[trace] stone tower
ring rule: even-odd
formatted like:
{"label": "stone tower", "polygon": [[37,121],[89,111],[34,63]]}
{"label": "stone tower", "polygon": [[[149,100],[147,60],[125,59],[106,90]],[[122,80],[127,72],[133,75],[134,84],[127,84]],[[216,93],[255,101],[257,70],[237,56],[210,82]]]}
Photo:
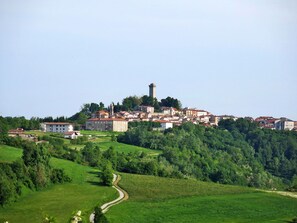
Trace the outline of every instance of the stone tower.
{"label": "stone tower", "polygon": [[114,106],[112,102],[110,105],[110,108],[109,115],[111,119],[114,115]]}
{"label": "stone tower", "polygon": [[149,97],[156,98],[156,85],[153,83],[152,82],[149,86]]}

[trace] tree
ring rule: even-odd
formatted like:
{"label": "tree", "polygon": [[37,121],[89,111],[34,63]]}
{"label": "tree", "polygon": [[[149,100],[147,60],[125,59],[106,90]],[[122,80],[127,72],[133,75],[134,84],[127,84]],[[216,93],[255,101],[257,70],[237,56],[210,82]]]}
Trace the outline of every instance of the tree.
{"label": "tree", "polygon": [[106,164],[103,168],[101,175],[101,179],[103,184],[107,186],[112,186],[113,180],[113,176],[111,163],[108,160]]}
{"label": "tree", "polygon": [[161,99],[160,106],[169,107],[173,107],[179,110],[180,110],[182,106],[180,101],[179,100],[168,96],[166,99]]}
{"label": "tree", "polygon": [[105,216],[102,212],[102,209],[100,207],[96,207],[95,210],[95,212],[94,223],[107,223],[109,222]]}
{"label": "tree", "polygon": [[130,96],[125,98],[124,98],[122,103],[124,110],[129,111],[133,110],[136,106],[138,106],[142,103],[142,99],[136,96]]}

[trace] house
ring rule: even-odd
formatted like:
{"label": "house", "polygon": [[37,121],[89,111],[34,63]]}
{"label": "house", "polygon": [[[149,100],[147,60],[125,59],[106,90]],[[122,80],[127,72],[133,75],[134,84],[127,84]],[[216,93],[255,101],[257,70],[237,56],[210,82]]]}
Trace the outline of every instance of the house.
{"label": "house", "polygon": [[145,112],[148,113],[154,113],[154,107],[150,106],[137,106],[136,110],[139,111]]}
{"label": "house", "polygon": [[79,131],[72,131],[70,132],[65,132],[64,134],[64,138],[72,139],[76,139],[81,136],[82,136]]}
{"label": "house", "polygon": [[13,137],[19,136],[23,136],[24,134],[24,129],[20,128],[16,128],[18,129],[12,129],[8,131],[8,136]]}
{"label": "house", "polygon": [[88,130],[107,131],[126,132],[128,129],[128,121],[124,119],[116,118],[92,118],[86,121],[86,129]]}
{"label": "house", "polygon": [[263,128],[274,129],[276,128],[276,122],[277,122],[281,119],[277,119],[270,116],[261,116],[257,118],[256,117],[255,122],[256,122],[260,125],[259,126]]}
{"label": "house", "polygon": [[100,110],[92,114],[92,118],[109,118],[109,113],[108,112],[103,110]]}
{"label": "house", "polygon": [[158,121],[154,121],[161,124],[161,130],[165,130],[169,128],[173,128],[173,123],[169,121],[163,120],[156,120]]}
{"label": "house", "polygon": [[176,108],[172,107],[161,107],[161,112],[162,110],[163,114],[167,115],[174,116],[177,110]]}
{"label": "house", "polygon": [[210,113],[204,110],[200,110],[196,109],[185,108],[184,110],[183,108],[183,113],[188,117],[197,117],[209,115]]}
{"label": "house", "polygon": [[294,128],[294,121],[291,120],[286,118],[281,118],[275,122],[275,129],[280,130],[293,130]]}
{"label": "house", "polygon": [[41,123],[41,128],[43,132],[55,132],[60,133],[69,132],[73,131],[73,125],[71,123],[61,122],[44,122],[46,123]]}

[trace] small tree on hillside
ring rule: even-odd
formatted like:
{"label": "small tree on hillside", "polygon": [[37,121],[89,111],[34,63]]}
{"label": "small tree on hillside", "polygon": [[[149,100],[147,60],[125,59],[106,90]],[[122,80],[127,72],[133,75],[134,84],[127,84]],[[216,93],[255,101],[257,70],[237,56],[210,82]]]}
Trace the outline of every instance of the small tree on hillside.
{"label": "small tree on hillside", "polygon": [[112,170],[111,163],[110,164],[109,160],[103,168],[101,175],[101,179],[103,184],[107,186],[112,186],[113,176]]}
{"label": "small tree on hillside", "polygon": [[95,210],[95,212],[94,223],[107,223],[109,222],[105,216],[102,212],[102,209],[100,207],[96,207]]}

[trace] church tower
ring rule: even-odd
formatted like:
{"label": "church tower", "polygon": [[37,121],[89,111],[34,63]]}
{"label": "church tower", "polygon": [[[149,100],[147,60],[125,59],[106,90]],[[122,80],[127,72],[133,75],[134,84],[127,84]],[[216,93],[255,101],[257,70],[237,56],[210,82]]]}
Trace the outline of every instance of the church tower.
{"label": "church tower", "polygon": [[156,85],[153,83],[152,82],[149,86],[149,97],[156,98]]}
{"label": "church tower", "polygon": [[114,107],[113,103],[111,103],[109,109],[110,107],[109,112],[109,114],[110,118],[114,117]]}

